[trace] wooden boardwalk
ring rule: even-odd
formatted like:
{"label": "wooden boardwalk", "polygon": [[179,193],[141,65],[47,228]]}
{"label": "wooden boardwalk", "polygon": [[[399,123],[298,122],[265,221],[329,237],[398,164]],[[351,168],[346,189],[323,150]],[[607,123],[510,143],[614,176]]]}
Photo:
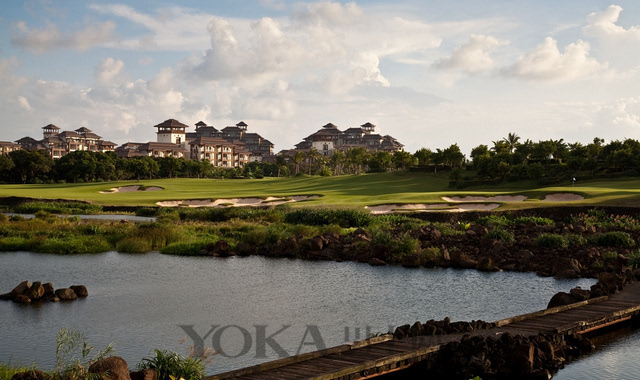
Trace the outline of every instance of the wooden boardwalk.
{"label": "wooden boardwalk", "polygon": [[[403,369],[426,359],[440,349],[441,345],[462,339],[463,334],[412,337],[394,341],[392,335],[388,334],[366,340],[299,355],[207,377],[204,380],[248,379],[313,379],[318,380],[368,378]],[[466,335],[498,336],[507,333],[529,336],[540,334],[586,333],[640,316],[640,283],[634,283],[626,286],[623,291],[609,297],[603,297],[497,321],[495,328],[475,331]]]}

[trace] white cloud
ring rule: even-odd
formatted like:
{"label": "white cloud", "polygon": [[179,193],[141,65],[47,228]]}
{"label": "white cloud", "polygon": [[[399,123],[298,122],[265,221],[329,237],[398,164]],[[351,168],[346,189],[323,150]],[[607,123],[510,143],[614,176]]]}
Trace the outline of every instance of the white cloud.
{"label": "white cloud", "polygon": [[104,44],[115,39],[114,29],[116,25],[110,21],[88,25],[84,29],[71,33],[64,33],[60,32],[57,26],[53,24],[41,29],[30,29],[24,22],[20,21],[14,25],[11,40],[12,45],[26,49],[36,54],[40,54],[57,49],[76,49],[82,51]]}
{"label": "white cloud", "polygon": [[590,46],[588,42],[579,40],[566,46],[564,52],[560,52],[557,45],[557,41],[550,37],[547,37],[544,42],[539,45],[533,50],[518,58],[514,64],[509,67],[502,70],[504,75],[535,81],[562,81],[591,76],[606,72],[608,65],[605,63],[600,63],[594,58],[590,56]]}
{"label": "white cloud", "polygon": [[124,67],[124,62],[120,60],[115,60],[112,58],[107,58],[102,60],[100,64],[94,69],[94,80],[97,84],[104,85],[113,85],[116,80],[117,82],[118,77],[121,73]]}
{"label": "white cloud", "polygon": [[28,100],[23,96],[18,96],[17,99],[18,105],[23,109],[30,112],[31,111],[33,111],[33,109],[30,104]]}
{"label": "white cloud", "polygon": [[89,8],[102,13],[119,17],[145,28],[149,32],[132,36],[113,44],[114,47],[136,50],[181,51],[188,51],[196,49],[206,49],[208,42],[206,30],[207,23],[215,16],[202,12],[197,12],[179,7],[164,8],[157,11],[155,15],[144,14],[127,5],[119,4],[92,4]]}
{"label": "white cloud", "polygon": [[469,74],[474,74],[493,69],[495,65],[494,61],[490,54],[495,48],[507,43],[490,36],[480,35],[472,35],[468,42],[454,49],[450,57],[440,59],[435,65],[436,68],[445,69],[454,69],[461,70]]}
{"label": "white cloud", "polygon": [[266,8],[278,10],[282,10],[286,8],[286,6],[283,0],[259,0],[259,2],[261,6]]}
{"label": "white cloud", "polygon": [[640,25],[629,27],[631,28],[626,29],[616,24],[623,9],[623,8],[617,5],[611,5],[604,11],[591,13],[587,18],[588,25],[583,27],[583,32],[586,36],[595,37],[606,38],[610,37],[615,38],[620,38],[640,41]]}

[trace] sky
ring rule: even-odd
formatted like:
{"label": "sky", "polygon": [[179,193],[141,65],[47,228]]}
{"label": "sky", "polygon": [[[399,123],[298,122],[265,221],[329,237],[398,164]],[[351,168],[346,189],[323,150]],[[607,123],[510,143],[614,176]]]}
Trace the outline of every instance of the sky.
{"label": "sky", "polygon": [[502,139],[510,133],[535,141],[552,139],[587,144],[597,137],[607,140],[640,139],[640,4],[637,0],[607,1],[585,0],[464,0],[458,1],[378,0],[353,2],[266,0],[177,1],[0,0],[0,141],[14,141],[26,136],[41,138],[43,125],[54,124],[65,131],[85,127],[115,143],[156,141],[154,125],[172,117],[192,128],[200,121],[219,129],[245,121],[249,131],[258,133],[275,144],[275,152],[290,148],[329,122],[344,130],[370,122],[377,125],[376,133],[394,136],[411,153],[421,148],[444,149],[456,142],[467,156],[473,147]]}

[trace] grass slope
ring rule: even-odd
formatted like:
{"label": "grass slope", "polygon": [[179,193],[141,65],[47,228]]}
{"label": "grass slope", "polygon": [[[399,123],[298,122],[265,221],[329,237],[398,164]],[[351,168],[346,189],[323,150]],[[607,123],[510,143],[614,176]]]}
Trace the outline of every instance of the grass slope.
{"label": "grass slope", "polygon": [[[0,185],[0,197],[16,196],[49,199],[70,199],[90,202],[103,205],[154,205],[157,201],[176,200],[257,197],[307,195],[320,195],[322,197],[295,204],[309,206],[350,206],[357,207],[393,203],[443,203],[442,196],[482,195],[486,196],[520,194],[528,196],[527,201],[506,203],[501,207],[516,208],[525,208],[558,205],[559,202],[540,202],[546,194],[571,192],[585,196],[585,200],[560,204],[583,205],[597,205],[640,206],[640,179],[584,182],[574,187],[570,184],[543,188],[538,188],[526,183],[520,183],[455,190],[448,188],[448,173],[382,173],[353,176],[322,177],[266,178],[258,180],[180,179],[172,179],[76,184],[14,185]],[[128,185],[159,186],[165,190],[144,192],[100,193],[105,190]]]}

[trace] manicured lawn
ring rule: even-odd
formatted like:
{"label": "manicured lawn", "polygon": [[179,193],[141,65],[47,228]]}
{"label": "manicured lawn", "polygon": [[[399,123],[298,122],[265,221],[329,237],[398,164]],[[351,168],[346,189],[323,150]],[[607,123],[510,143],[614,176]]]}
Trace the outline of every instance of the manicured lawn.
{"label": "manicured lawn", "polygon": [[[314,206],[350,206],[357,207],[393,203],[444,203],[441,197],[460,195],[524,195],[529,198],[522,202],[508,202],[501,207],[517,208],[549,206],[558,204],[640,206],[640,180],[597,181],[581,183],[573,187],[571,183],[561,186],[539,188],[526,183],[521,183],[456,190],[448,188],[448,173],[383,173],[354,176],[320,177],[266,178],[258,180],[172,179],[80,184],[10,185],[0,185],[0,197],[16,196],[49,199],[72,199],[104,205],[154,205],[157,201],[199,199],[233,198],[306,195],[320,195],[321,197],[296,204]],[[586,197],[583,201],[564,202],[540,202],[546,194],[569,192],[582,195]],[[102,190],[131,185],[158,186],[165,190],[113,193],[101,194]]]}

